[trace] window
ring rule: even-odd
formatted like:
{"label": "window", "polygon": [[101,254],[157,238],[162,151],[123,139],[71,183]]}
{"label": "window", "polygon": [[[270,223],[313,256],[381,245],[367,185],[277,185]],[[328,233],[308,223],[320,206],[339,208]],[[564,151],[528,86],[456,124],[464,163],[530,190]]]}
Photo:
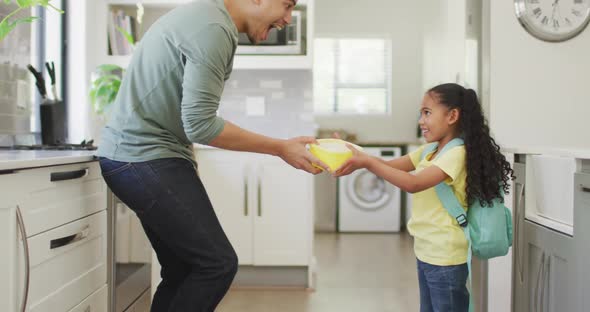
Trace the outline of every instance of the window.
{"label": "window", "polygon": [[391,40],[382,38],[352,39],[316,38],[314,44],[315,49],[314,56],[314,112],[322,114],[385,114],[390,112],[391,84]]}

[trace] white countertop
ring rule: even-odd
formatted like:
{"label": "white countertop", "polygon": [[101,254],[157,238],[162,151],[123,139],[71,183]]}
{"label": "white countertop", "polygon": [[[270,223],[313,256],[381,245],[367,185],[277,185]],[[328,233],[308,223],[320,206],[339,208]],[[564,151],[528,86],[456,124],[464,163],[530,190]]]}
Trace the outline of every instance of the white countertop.
{"label": "white countertop", "polygon": [[96,151],[58,151],[40,150],[36,151],[26,150],[7,150],[5,151],[0,151],[0,170],[8,170],[58,165],[91,161],[95,159],[94,155]]}
{"label": "white countertop", "polygon": [[552,147],[532,146],[529,147],[523,146],[521,147],[502,147],[503,152],[518,154],[539,154],[555,156],[566,157],[571,157],[581,159],[590,159],[590,148],[556,148]]}

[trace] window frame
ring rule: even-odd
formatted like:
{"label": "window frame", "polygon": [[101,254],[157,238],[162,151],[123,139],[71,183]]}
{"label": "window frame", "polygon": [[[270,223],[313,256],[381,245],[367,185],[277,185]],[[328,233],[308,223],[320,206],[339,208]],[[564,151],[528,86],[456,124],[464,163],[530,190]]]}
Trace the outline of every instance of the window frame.
{"label": "window frame", "polygon": [[[314,56],[314,63],[317,52],[317,47],[315,41],[324,39],[334,40],[333,45],[333,51],[340,49],[336,46],[340,40],[367,40],[374,39],[383,40],[385,44],[384,62],[387,68],[386,72],[385,83],[343,83],[338,81],[340,59],[338,58],[339,54],[335,53],[333,68],[334,68],[333,87],[332,97],[334,102],[331,111],[316,111],[315,106],[315,97],[314,100],[314,107],[313,114],[319,116],[352,116],[356,115],[369,116],[390,116],[393,110],[392,95],[393,88],[392,84],[393,78],[393,47],[392,40],[390,35],[319,35],[314,38],[314,44],[315,49]],[[386,93],[385,106],[385,111],[381,112],[372,112],[364,113],[345,111],[347,112],[338,111],[339,104],[338,101],[338,90],[350,90],[353,89],[375,89],[379,90],[384,89]],[[315,79],[315,65],[314,67],[314,81]]]}

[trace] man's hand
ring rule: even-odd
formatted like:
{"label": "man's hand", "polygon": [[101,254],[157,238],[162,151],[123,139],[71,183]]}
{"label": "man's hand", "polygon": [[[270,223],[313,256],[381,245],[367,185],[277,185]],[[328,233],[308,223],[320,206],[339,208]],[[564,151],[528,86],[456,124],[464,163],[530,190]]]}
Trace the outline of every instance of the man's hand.
{"label": "man's hand", "polygon": [[362,168],[366,168],[369,164],[371,160],[371,156],[370,156],[365,153],[358,150],[350,144],[345,145],[353,152],[353,156],[348,160],[333,173],[333,177],[338,177],[347,175],[353,172],[358,169]]}
{"label": "man's hand", "polygon": [[313,166],[312,163],[324,168],[327,172],[328,167],[316,157],[309,152],[306,147],[307,144],[317,143],[316,139],[312,137],[298,137],[283,141],[279,154],[277,155],[294,168],[303,170],[310,173],[314,174],[314,175],[322,172],[322,170]]}

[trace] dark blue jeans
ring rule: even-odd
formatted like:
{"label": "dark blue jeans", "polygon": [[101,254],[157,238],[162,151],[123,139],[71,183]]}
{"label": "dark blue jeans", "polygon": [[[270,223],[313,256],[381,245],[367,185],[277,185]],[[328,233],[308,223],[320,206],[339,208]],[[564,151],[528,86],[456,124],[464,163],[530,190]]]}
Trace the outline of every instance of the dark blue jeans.
{"label": "dark blue jeans", "polygon": [[420,295],[420,312],[467,312],[469,307],[469,294],[466,285],[468,274],[468,269],[467,264],[447,266],[439,266],[433,265],[417,260]]}
{"label": "dark blue jeans", "polygon": [[161,281],[154,295],[151,312],[176,311],[213,311],[226,293],[237,271],[237,256],[220,225],[203,185],[190,161],[179,158],[171,158],[135,163],[120,162],[101,158],[100,163],[104,179],[112,192],[124,203],[137,214],[161,265]]}

